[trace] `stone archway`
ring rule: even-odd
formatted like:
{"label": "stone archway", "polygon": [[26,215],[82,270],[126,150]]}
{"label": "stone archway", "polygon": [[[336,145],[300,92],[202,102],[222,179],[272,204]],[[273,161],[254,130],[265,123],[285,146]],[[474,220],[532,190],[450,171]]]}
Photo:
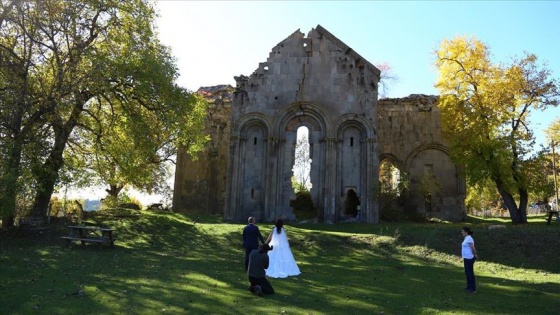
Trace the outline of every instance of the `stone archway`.
{"label": "stone archway", "polygon": [[293,168],[298,127],[304,126],[308,128],[308,138],[310,149],[309,153],[312,160],[310,172],[311,182],[316,184],[310,190],[313,203],[318,209],[322,209],[322,193],[324,189],[325,161],[325,145],[324,140],[331,124],[329,115],[320,107],[315,104],[307,102],[299,102],[289,105],[279,112],[274,121],[274,127],[275,136],[271,139],[272,143],[269,153],[269,177],[278,179],[271,182],[267,192],[269,201],[267,219],[271,220],[279,216],[294,219],[293,211],[290,206],[290,202],[294,197],[294,193],[291,180],[293,173]]}
{"label": "stone archway", "polygon": [[417,148],[411,152],[405,163],[405,167],[410,177],[410,189],[406,199],[405,210],[411,213],[453,221],[458,221],[463,219],[464,211],[464,198],[463,185],[464,181],[461,177],[457,167],[452,161],[447,151],[447,148],[438,144],[428,144]]}

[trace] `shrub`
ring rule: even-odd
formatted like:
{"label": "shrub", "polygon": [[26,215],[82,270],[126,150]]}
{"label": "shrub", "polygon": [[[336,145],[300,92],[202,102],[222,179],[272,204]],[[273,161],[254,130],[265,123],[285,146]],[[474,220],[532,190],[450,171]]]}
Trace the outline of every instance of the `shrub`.
{"label": "shrub", "polygon": [[300,220],[304,220],[316,217],[317,216],[317,212],[315,208],[311,196],[311,192],[303,190],[296,193],[296,198],[290,201],[290,205],[293,209],[295,216]]}
{"label": "shrub", "polygon": [[135,198],[130,196],[124,192],[117,197],[113,196],[108,196],[102,200],[102,209],[113,208],[125,208],[137,210],[143,209],[142,208],[140,201]]}
{"label": "shrub", "polygon": [[65,199],[60,199],[57,197],[52,197],[50,203],[50,217],[65,217],[70,219],[74,221],[80,220],[83,215],[83,208],[82,204],[83,200],[69,199],[71,200]]}

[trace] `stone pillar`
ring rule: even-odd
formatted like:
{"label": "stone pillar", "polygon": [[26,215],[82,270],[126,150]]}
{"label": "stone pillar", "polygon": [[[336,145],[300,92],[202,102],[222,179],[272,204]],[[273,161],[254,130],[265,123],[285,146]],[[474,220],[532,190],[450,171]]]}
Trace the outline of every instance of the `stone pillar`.
{"label": "stone pillar", "polygon": [[242,222],[243,217],[242,200],[243,177],[244,171],[245,148],[247,139],[239,137],[233,136],[231,137],[230,152],[230,162],[228,166],[228,175],[231,180],[227,182],[230,183],[227,189],[228,192],[225,207],[226,208],[224,212],[227,220],[231,220],[237,222]]}
{"label": "stone pillar", "polygon": [[362,216],[361,221],[369,223],[378,223],[379,219],[379,208],[378,203],[374,195],[377,183],[379,182],[379,162],[377,154],[377,142],[375,138],[370,138],[366,140],[367,165],[366,170],[366,177],[365,194],[363,197]]}
{"label": "stone pillar", "polygon": [[264,220],[274,220],[278,213],[280,199],[282,188],[280,176],[281,172],[281,166],[278,162],[282,160],[279,157],[283,154],[281,143],[283,143],[283,139],[274,137],[269,137],[266,139],[267,143],[267,150],[266,154],[267,158],[266,168],[265,166],[266,173],[264,183],[266,183],[265,199],[264,201],[265,213]]}
{"label": "stone pillar", "polygon": [[336,188],[336,175],[337,167],[339,166],[337,153],[338,151],[336,146],[339,142],[337,138],[325,138],[325,161],[324,159],[325,170],[323,192],[323,218],[325,223],[333,223],[337,220],[336,207],[336,197],[337,193]]}

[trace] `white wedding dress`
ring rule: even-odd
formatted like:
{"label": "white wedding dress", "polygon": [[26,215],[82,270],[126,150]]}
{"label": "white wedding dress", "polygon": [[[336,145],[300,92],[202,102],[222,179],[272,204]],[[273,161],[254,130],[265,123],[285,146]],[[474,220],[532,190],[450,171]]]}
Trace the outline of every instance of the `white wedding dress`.
{"label": "white wedding dress", "polygon": [[273,246],[273,251],[268,251],[269,261],[269,267],[266,271],[266,276],[274,278],[285,278],[291,276],[295,276],[301,273],[293,256],[286,233],[282,226],[281,231],[279,234],[275,226],[272,231],[272,238],[269,245]]}

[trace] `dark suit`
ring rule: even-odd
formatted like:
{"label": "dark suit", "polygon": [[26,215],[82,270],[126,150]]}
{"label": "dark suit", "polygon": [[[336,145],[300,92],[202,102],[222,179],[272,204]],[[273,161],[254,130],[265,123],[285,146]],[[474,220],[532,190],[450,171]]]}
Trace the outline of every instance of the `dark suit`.
{"label": "dark suit", "polygon": [[258,249],[259,243],[259,239],[263,245],[265,241],[259,230],[258,226],[252,224],[248,224],[243,230],[243,246],[245,249],[245,270],[248,271],[249,255],[253,250]]}

